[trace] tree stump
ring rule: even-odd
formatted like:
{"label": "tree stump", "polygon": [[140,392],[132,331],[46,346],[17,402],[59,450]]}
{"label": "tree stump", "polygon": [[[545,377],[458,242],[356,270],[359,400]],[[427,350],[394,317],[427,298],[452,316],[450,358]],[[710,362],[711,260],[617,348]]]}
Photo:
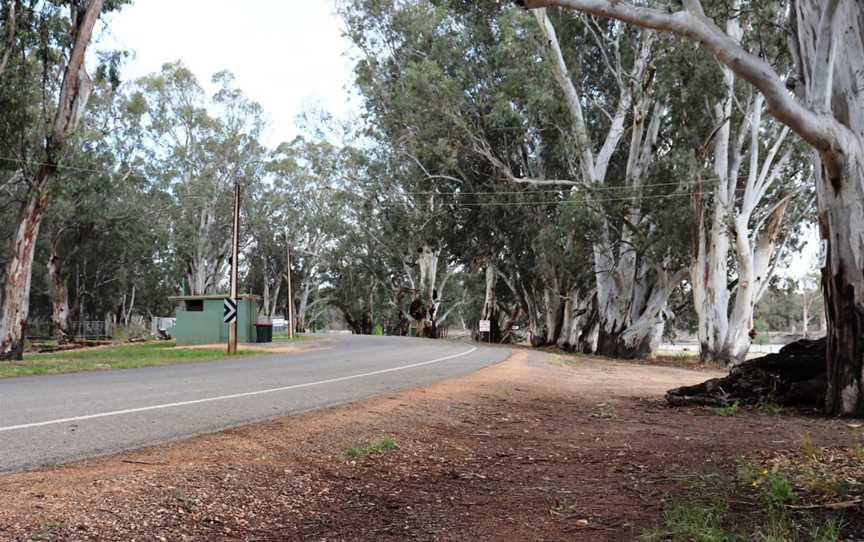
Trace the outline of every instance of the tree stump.
{"label": "tree stump", "polygon": [[771,402],[785,406],[824,407],[827,382],[826,338],[815,340],[801,340],[783,347],[780,352],[748,361],[734,368],[728,376],[709,380],[698,385],[676,388],[667,392],[666,399],[673,406],[701,405],[714,406],[727,406],[737,403],[743,405]]}

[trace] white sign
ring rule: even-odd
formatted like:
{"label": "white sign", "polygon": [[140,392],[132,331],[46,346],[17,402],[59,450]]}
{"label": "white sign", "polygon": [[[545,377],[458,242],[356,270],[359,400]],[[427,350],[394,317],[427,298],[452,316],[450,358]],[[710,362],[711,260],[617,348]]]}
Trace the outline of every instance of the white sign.
{"label": "white sign", "polygon": [[235,321],[237,317],[237,300],[230,298],[224,298],[223,315],[223,319],[225,323],[231,323]]}
{"label": "white sign", "polygon": [[819,256],[819,267],[822,268],[828,267],[827,266],[828,242],[827,239],[822,239],[820,243]]}
{"label": "white sign", "polygon": [[480,320],[479,323],[479,330],[481,333],[484,332],[490,332],[491,330],[491,321],[489,320]]}

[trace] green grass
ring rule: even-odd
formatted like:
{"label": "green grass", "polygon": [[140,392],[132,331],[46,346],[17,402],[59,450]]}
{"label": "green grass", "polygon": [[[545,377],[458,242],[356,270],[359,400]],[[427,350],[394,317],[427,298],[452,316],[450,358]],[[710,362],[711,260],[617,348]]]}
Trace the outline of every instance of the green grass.
{"label": "green grass", "polygon": [[[824,516],[815,511],[790,512],[787,506],[798,498],[788,477],[782,473],[763,468],[746,461],[739,461],[734,477],[716,473],[697,477],[687,492],[666,502],[660,521],[656,526],[643,530],[641,537],[642,542],[670,541],[675,542],[731,542],[735,541],[784,542],[836,542],[841,540],[842,516]],[[756,498],[749,511],[742,516],[730,510],[730,503]]]}
{"label": "green grass", "polygon": [[391,438],[385,438],[377,442],[369,444],[369,443],[347,448],[345,451],[346,455],[352,458],[361,458],[373,455],[379,455],[398,448],[397,447],[395,440]]}
{"label": "green grass", "polygon": [[769,416],[775,416],[780,415],[783,411],[783,407],[771,400],[767,399],[763,399],[755,406],[755,410],[760,413]]}
{"label": "green grass", "polygon": [[713,407],[708,410],[717,416],[726,417],[733,417],[737,416],[742,413],[739,405],[737,402],[730,405],[721,407]]}
{"label": "green grass", "polygon": [[[118,346],[65,351],[40,354],[26,354],[22,362],[0,362],[0,378],[113,369],[124,369],[185,363],[221,359],[227,357],[225,350],[221,348],[195,349],[176,349],[174,342],[151,342]],[[240,354],[244,356],[259,354],[263,352],[245,351]]]}

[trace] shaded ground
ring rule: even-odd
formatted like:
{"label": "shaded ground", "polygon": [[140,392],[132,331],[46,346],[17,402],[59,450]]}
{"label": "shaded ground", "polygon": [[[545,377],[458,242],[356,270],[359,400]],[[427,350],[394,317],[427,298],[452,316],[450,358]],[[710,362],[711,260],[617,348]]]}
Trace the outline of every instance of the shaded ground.
{"label": "shaded ground", "polygon": [[[614,541],[635,539],[661,516],[665,497],[685,490],[693,476],[733,467],[740,456],[785,457],[812,448],[853,446],[862,441],[862,427],[845,421],[786,415],[745,414],[722,416],[705,409],[674,409],[666,406],[661,395],[671,387],[696,383],[715,375],[700,371],[555,356],[521,350],[511,360],[468,377],[424,388],[113,457],[40,471],[0,477],[0,540],[567,540]],[[852,509],[851,521],[861,519]]]}

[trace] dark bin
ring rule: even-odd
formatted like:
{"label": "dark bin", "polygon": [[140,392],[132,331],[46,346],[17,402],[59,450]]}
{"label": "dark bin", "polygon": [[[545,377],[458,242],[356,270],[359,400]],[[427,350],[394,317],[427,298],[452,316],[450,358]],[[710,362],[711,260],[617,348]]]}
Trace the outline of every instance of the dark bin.
{"label": "dark bin", "polygon": [[256,324],[256,343],[267,343],[272,342],[273,338],[273,328],[272,324]]}

